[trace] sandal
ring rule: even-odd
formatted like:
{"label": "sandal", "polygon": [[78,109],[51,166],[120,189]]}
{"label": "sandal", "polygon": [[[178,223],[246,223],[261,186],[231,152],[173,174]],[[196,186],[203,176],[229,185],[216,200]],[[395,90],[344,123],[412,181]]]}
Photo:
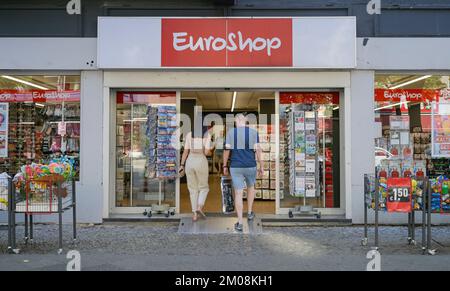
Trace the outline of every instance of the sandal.
{"label": "sandal", "polygon": [[206,219],[206,216],[202,210],[197,210],[196,213],[200,215],[202,219]]}
{"label": "sandal", "polygon": [[195,212],[192,218],[192,221],[196,222],[198,219],[197,212]]}

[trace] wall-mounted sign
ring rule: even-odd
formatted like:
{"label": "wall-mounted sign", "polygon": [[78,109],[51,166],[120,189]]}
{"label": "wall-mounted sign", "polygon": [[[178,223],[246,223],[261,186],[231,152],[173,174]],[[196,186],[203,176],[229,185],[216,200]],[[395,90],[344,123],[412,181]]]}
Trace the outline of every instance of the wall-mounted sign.
{"label": "wall-mounted sign", "polygon": [[203,18],[201,19],[162,19],[162,53],[161,66],[166,67],[237,67],[273,66],[288,67],[292,66],[292,19],[215,19]]}
{"label": "wall-mounted sign", "polygon": [[380,102],[388,101],[393,102],[407,102],[405,101],[414,102],[428,102],[437,101],[439,98],[440,90],[427,89],[375,89],[375,101]]}
{"label": "wall-mounted sign", "polygon": [[316,17],[294,18],[164,18],[142,17],[100,17],[98,21],[97,55],[99,68],[182,68],[191,67],[195,68],[278,67],[313,68],[354,68],[356,64],[356,19],[352,17]]}
{"label": "wall-mounted sign", "polygon": [[80,91],[78,90],[63,91],[49,90],[29,90],[25,91],[17,90],[0,90],[0,102],[58,102],[67,101],[80,102]]}
{"label": "wall-mounted sign", "polygon": [[375,89],[375,94],[374,99],[377,104],[378,109],[384,111],[395,111],[397,107],[400,107],[401,112],[408,112],[408,107],[412,104],[416,103],[420,103],[420,109],[421,113],[431,113],[431,108],[433,105],[435,109],[439,107],[439,103],[441,92],[441,90],[429,89]]}

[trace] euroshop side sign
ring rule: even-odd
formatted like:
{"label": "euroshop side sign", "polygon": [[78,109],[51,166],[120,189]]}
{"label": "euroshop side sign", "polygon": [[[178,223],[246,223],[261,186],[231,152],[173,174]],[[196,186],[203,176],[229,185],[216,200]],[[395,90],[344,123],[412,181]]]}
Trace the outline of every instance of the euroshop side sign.
{"label": "euroshop side sign", "polygon": [[354,68],[356,64],[356,21],[354,17],[267,18],[164,18],[142,17],[100,17],[98,23],[97,63],[100,68],[118,69],[169,68],[271,68],[275,67],[286,68]]}

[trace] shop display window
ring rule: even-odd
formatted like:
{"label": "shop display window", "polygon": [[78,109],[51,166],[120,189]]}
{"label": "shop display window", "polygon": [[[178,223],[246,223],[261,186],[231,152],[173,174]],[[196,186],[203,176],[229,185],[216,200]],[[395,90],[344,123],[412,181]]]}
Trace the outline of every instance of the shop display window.
{"label": "shop display window", "polygon": [[376,170],[380,176],[388,177],[409,176],[425,176],[436,177],[449,175],[450,139],[450,91],[449,76],[437,75],[399,75],[377,74],[375,80],[374,104],[376,132],[375,149],[375,160]]}
{"label": "shop display window", "polygon": [[33,163],[47,163],[53,159],[65,156],[73,162],[77,180],[79,178],[80,148],[80,77],[72,75],[25,76],[0,75],[0,172],[6,172],[12,175],[18,172],[22,165]]}
{"label": "shop display window", "polygon": [[306,205],[318,208],[340,208],[339,179],[339,92],[281,92],[279,109],[280,123],[280,206],[285,209],[299,205]]}
{"label": "shop display window", "polygon": [[169,204],[172,208],[175,204],[176,179],[178,172],[178,153],[175,146],[174,133],[177,127],[177,113],[175,93],[129,92],[118,92],[116,106],[116,183],[115,187],[116,197],[116,207],[146,207],[160,203]]}

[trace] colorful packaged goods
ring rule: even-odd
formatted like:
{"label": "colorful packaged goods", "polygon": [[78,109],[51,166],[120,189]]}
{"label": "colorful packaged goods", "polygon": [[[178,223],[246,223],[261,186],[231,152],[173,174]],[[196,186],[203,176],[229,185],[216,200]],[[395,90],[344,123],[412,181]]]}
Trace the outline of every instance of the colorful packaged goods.
{"label": "colorful packaged goods", "polygon": [[411,183],[412,187],[413,207],[414,210],[419,210],[423,209],[423,199],[424,187],[424,183],[423,179],[412,179]]}
{"label": "colorful packaged goods", "polygon": [[146,132],[147,138],[147,146],[146,150],[147,154],[147,160],[145,174],[145,178],[174,178],[177,174],[176,165],[177,167],[177,152],[174,146],[175,138],[174,140],[177,123],[176,114],[176,107],[168,105],[162,105],[158,106],[148,106],[147,111],[147,128]]}
{"label": "colorful packaged goods", "polygon": [[450,180],[445,176],[439,176],[435,179],[430,179],[431,189],[431,204],[432,212],[439,212],[441,213],[446,212],[450,212],[450,197],[449,192]]}
{"label": "colorful packaged goods", "polygon": [[52,179],[62,181],[67,181],[74,177],[75,177],[75,172],[73,164],[74,164],[73,160],[66,157],[61,157],[50,161],[49,164],[44,164],[34,163],[26,165],[21,166],[19,172],[14,176],[13,181],[16,185],[19,188],[24,185],[25,181],[29,181],[32,180],[37,181],[45,179]]}

